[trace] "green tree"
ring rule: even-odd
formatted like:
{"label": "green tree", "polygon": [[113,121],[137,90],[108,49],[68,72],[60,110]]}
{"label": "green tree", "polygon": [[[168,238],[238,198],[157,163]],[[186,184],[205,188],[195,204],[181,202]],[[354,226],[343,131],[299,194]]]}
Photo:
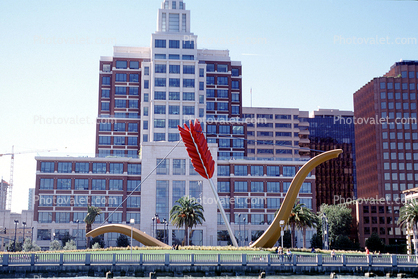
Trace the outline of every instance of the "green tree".
{"label": "green tree", "polygon": [[62,247],[60,241],[56,240],[54,240],[50,242],[49,249],[51,251],[55,251],[62,250]]}
{"label": "green tree", "polygon": [[322,246],[322,235],[320,234],[315,233],[312,237],[310,243],[311,243],[311,247],[316,248],[320,248],[320,249],[324,248]]}
{"label": "green tree", "polygon": [[[85,229],[86,234],[92,230],[92,225],[95,221],[95,218],[99,215],[101,214],[101,209],[97,207],[88,205],[87,208],[87,214],[84,220],[84,221],[86,224],[86,231]],[[87,247],[90,247],[90,239],[91,238],[87,237]]]}
{"label": "green tree", "polygon": [[7,246],[7,251],[12,251],[13,253],[14,247],[15,249],[15,252],[19,252],[22,251],[22,247],[21,242],[16,242],[16,246],[15,248],[14,246],[14,241],[11,241]]}
{"label": "green tree", "polygon": [[297,201],[294,205],[291,212],[289,217],[287,223],[291,228],[291,247],[293,248],[295,245],[295,237],[296,229],[301,229],[303,233],[303,247],[305,247],[306,239],[306,227],[312,227],[316,226],[316,217],[304,204]]}
{"label": "green tree", "polygon": [[117,245],[117,247],[128,247],[130,244],[130,242],[127,236],[123,234],[120,234],[117,239],[116,241]]}
{"label": "green tree", "polygon": [[62,246],[64,247],[68,241],[72,240],[75,238],[73,237],[68,233],[70,232],[66,232],[63,236],[60,237],[61,243],[62,241]]}
{"label": "green tree", "polygon": [[103,248],[104,248],[105,244],[104,239],[103,240],[102,236],[97,236],[93,238],[92,239],[90,243],[90,248],[96,249]]}
{"label": "green tree", "polygon": [[366,240],[365,244],[368,249],[372,252],[377,251],[383,251],[385,247],[384,243],[382,241],[379,236],[375,233],[371,233],[373,234]]}
{"label": "green tree", "polygon": [[77,250],[77,248],[74,240],[70,239],[72,240],[67,241],[64,247],[63,246],[63,250]]}
{"label": "green tree", "polygon": [[[414,243],[415,243],[417,236],[415,232],[417,227],[418,217],[418,202],[415,200],[413,200],[409,203],[405,203],[405,204],[400,210],[399,216],[398,223],[401,227],[405,227],[409,230],[412,230],[413,234]],[[414,247],[416,252],[418,247]]]}
{"label": "green tree", "polygon": [[193,226],[197,226],[198,224],[202,224],[205,219],[203,215],[204,210],[202,205],[197,202],[196,199],[190,198],[187,196],[185,196],[180,198],[172,208],[170,212],[170,222],[178,228],[185,227],[185,235],[184,239],[185,241],[185,245],[188,246],[190,242],[189,241],[189,228],[193,228]]}
{"label": "green tree", "polygon": [[351,209],[345,206],[339,205],[328,205],[324,204],[320,206],[320,210],[318,213],[318,227],[322,232],[322,217],[324,213],[328,220],[329,229],[328,234],[329,232],[329,239],[331,243],[332,248],[337,236],[342,235],[346,235],[346,236],[350,235],[352,226],[352,222],[353,218],[351,214]]}
{"label": "green tree", "polygon": [[32,240],[30,238],[26,238],[23,245],[23,251],[25,252],[29,252],[40,251],[41,249],[36,243],[32,243]]}

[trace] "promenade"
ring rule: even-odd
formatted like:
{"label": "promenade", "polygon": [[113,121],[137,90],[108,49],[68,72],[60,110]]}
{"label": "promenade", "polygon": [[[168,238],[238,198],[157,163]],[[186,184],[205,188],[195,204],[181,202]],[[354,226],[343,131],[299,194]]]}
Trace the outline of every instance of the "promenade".
{"label": "promenade", "polygon": [[344,274],[362,275],[367,272],[373,272],[380,275],[401,273],[418,274],[417,258],[415,256],[399,255],[338,255],[334,257],[324,254],[293,255],[289,257],[285,255],[268,254],[171,254],[161,252],[161,254],[150,254],[144,253],[138,254],[118,253],[48,253],[26,254],[22,253],[0,254],[0,278],[19,278],[39,276],[44,277],[63,277],[84,276],[105,277],[106,272],[111,271],[114,276],[149,276],[150,272],[152,276],[220,276],[225,275],[232,276],[257,275],[265,272],[266,276],[286,273],[297,274],[328,274],[332,272]]}

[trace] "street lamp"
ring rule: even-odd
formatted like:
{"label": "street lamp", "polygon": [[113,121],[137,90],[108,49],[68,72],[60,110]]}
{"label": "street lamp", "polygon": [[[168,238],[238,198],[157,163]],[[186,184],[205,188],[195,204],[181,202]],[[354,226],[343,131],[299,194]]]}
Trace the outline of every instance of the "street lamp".
{"label": "street lamp", "polygon": [[280,223],[281,233],[281,246],[283,249],[284,245],[283,243],[284,233],[284,226],[285,222],[284,220],[280,220],[279,225]]}
{"label": "street lamp", "polygon": [[157,227],[159,219],[159,218],[158,214],[155,214],[155,223],[156,221],[155,230],[155,237],[157,238],[158,237],[157,232],[158,230],[157,229],[158,225]]}
{"label": "street lamp", "polygon": [[243,232],[244,240],[244,246],[246,246],[246,231],[245,227],[246,219],[244,216],[243,220],[244,226],[244,234]]}
{"label": "street lamp", "polygon": [[130,242],[131,246],[130,244],[131,248],[131,262],[132,260],[132,252],[133,236],[133,226],[135,222],[135,219],[130,219],[131,229],[131,244]]}
{"label": "street lamp", "polygon": [[239,213],[238,216],[239,227],[238,242],[239,242],[238,245],[240,245],[241,239],[241,220],[240,216],[241,218],[241,213]]}
{"label": "street lamp", "polygon": [[14,246],[13,251],[16,252],[16,239],[17,225],[19,222],[18,220],[14,220],[15,226],[15,231],[14,242]]}
{"label": "street lamp", "polygon": [[31,230],[31,238],[33,244],[33,233],[34,227],[32,227]]}
{"label": "street lamp", "polygon": [[23,233],[23,240],[22,245],[25,241],[25,236],[26,222],[22,222],[23,226],[24,226]]}
{"label": "street lamp", "polygon": [[77,223],[77,232],[75,238],[76,236],[76,249],[78,249],[78,241],[79,227],[79,220],[78,218],[75,222]]}
{"label": "street lamp", "polygon": [[155,217],[152,217],[152,236],[155,237],[154,233],[155,229],[154,231],[154,225]]}
{"label": "street lamp", "polygon": [[164,238],[164,243],[166,243],[166,224],[168,226],[166,219],[164,217],[163,221],[164,231],[164,237],[163,240]]}
{"label": "street lamp", "polygon": [[329,250],[329,246],[328,231],[329,227],[328,222],[328,220],[325,214],[325,212],[322,216],[323,238],[323,249],[325,250]]}

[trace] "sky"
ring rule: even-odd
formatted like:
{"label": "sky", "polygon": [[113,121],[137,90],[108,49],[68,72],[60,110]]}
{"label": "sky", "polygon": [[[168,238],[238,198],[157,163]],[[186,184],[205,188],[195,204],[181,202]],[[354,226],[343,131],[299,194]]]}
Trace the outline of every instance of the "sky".
{"label": "sky", "polygon": [[[353,110],[353,93],[375,77],[384,75],[396,61],[418,59],[417,52],[418,42],[416,14],[417,10],[416,1],[368,1],[297,0],[291,1],[255,0],[184,0],[187,9],[191,10],[191,31],[198,36],[197,48],[229,50],[232,61],[241,61],[243,68],[243,106],[297,108],[308,112],[322,108]],[[29,152],[15,155],[12,211],[17,212],[27,209],[28,189],[35,186],[36,162],[34,156],[93,156],[95,141],[95,120],[98,110],[99,56],[112,56],[114,46],[127,46],[150,47],[152,33],[156,31],[157,13],[162,0],[57,0],[0,0],[0,7],[0,154],[10,153],[13,145],[16,153]],[[0,176],[9,182],[10,174],[10,156],[0,156]],[[252,103],[249,95],[252,88]]]}

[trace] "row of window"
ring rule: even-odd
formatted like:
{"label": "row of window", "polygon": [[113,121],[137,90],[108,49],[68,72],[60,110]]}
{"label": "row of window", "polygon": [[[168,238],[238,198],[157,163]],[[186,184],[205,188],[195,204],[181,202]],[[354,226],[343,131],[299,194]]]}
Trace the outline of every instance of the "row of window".
{"label": "row of window", "polygon": [[296,141],[293,143],[292,141],[276,140],[277,141],[269,140],[256,140],[258,141],[252,140],[248,140],[248,144],[251,145],[255,145],[257,142],[257,145],[269,145],[286,146],[296,146],[300,143],[297,141]]}
{"label": "row of window", "polygon": [[[254,176],[265,176],[263,175],[272,176],[279,176],[281,175],[289,177],[293,177],[296,173],[296,167],[294,166],[252,166],[248,167],[247,165],[234,165],[233,168],[233,174],[236,176],[245,176],[249,175]],[[218,176],[230,176],[231,171],[231,167],[228,165],[218,165]]]}
{"label": "row of window", "polygon": [[261,148],[259,149],[249,148],[247,151],[248,154],[276,154],[289,154],[287,155],[295,154],[295,155],[299,154],[299,152],[298,150],[286,149],[265,149]]}
{"label": "row of window", "polygon": [[[180,55],[178,54],[169,54],[168,57],[168,59],[175,60],[180,60]],[[181,56],[182,60],[194,60],[194,55],[183,55]],[[167,59],[167,55],[165,54],[155,54],[155,59]]]}
{"label": "row of window", "polygon": [[[185,49],[194,49],[195,46],[194,41],[187,40],[183,40],[182,43],[182,48]],[[167,46],[167,40],[163,39],[155,39],[155,48],[166,48]],[[176,49],[180,49],[180,40],[169,40],[169,48]]]}
{"label": "row of window", "polygon": [[[296,137],[298,138],[299,133],[297,132],[291,133],[293,132],[275,132],[275,136],[278,137]],[[247,131],[247,135],[250,136],[255,136],[255,131]],[[257,136],[261,136],[266,134],[260,134],[265,132],[257,132]]]}
{"label": "row of window", "polygon": [[[123,196],[103,196],[99,195],[89,196],[82,195],[84,196],[77,195],[73,196],[67,195],[40,195],[39,200],[39,207],[49,207],[53,206],[60,207],[68,207],[72,206],[77,207],[86,207],[89,205],[100,207],[117,207],[122,205]],[[126,201],[126,208],[140,208],[141,196],[130,196]]]}
{"label": "row of window", "polygon": [[137,146],[138,144],[138,137],[133,137],[115,136],[99,136],[99,141],[98,145],[120,145]]}
{"label": "row of window", "polygon": [[[186,175],[186,159],[157,159],[156,163],[157,167],[156,172],[159,175]],[[197,175],[199,174],[195,171],[193,166],[190,160],[187,160],[188,162],[189,175]],[[172,162],[171,169],[172,167],[172,172],[170,172],[170,164],[171,160]]]}
{"label": "row of window", "polygon": [[[126,131],[131,132],[138,132],[138,123],[114,123],[113,126],[113,131],[124,132]],[[99,126],[99,131],[112,131],[112,124],[110,123],[100,123]],[[126,129],[127,127],[127,131]]]}
{"label": "row of window", "polygon": [[[124,60],[116,60],[115,67],[116,65],[116,69],[127,69],[128,67],[128,61]],[[139,62],[137,61],[129,61],[129,69],[139,69]]]}
{"label": "row of window", "polygon": [[[363,213],[377,213],[377,210],[379,210],[379,214],[384,214],[385,212],[385,206],[363,206]],[[395,215],[399,214],[399,211],[400,207],[398,206],[394,206],[393,209],[393,213],[394,211]],[[392,214],[392,206],[386,206],[386,213],[391,214]]]}
{"label": "row of window", "polygon": [[220,126],[214,125],[207,125],[207,134],[211,134],[215,135],[218,134],[222,134],[226,135],[231,134],[231,130],[232,130],[232,134],[239,135],[243,135],[244,133],[244,126],[240,126],[234,125],[233,126],[229,125],[218,125]]}
{"label": "row of window", "polygon": [[243,114],[243,118],[247,118],[254,119],[255,117],[258,119],[274,119],[279,120],[283,119],[287,120],[291,120],[293,116],[293,120],[298,120],[300,116],[296,115],[279,114]]}
{"label": "row of window", "polygon": [[[72,212],[73,218],[71,218],[71,213],[67,212],[38,212],[38,223],[51,223],[54,218],[56,223],[64,223],[77,222],[77,220],[82,223],[87,213],[85,212]],[[126,222],[125,219],[129,221],[130,219],[134,219],[136,224],[140,224],[140,213],[132,212],[127,212],[126,214],[126,218],[123,218],[125,214],[121,212],[114,212],[107,221],[110,223],[119,223]],[[99,215],[97,215],[94,224],[102,223],[111,213],[103,213]],[[38,240],[45,240],[43,238],[39,239],[39,229],[38,231]],[[57,229],[55,229],[56,237],[57,235]]]}
{"label": "row of window", "polygon": [[[271,193],[285,193],[289,188],[291,182],[271,182],[255,181],[251,181],[249,184],[248,181],[234,181],[234,189],[232,192],[237,193],[235,192]],[[231,193],[230,181],[218,181],[218,193]],[[302,185],[299,193],[312,193],[312,186],[310,182],[304,182]]]}
{"label": "row of window", "polygon": [[[380,227],[379,230],[379,235],[385,235],[387,232],[387,235],[393,235],[393,229],[392,227],[384,229],[386,228],[384,227]],[[372,229],[370,232],[370,227],[364,227],[364,235],[377,234],[378,232],[378,228],[376,227],[372,227]],[[395,227],[395,235],[401,235],[401,229],[397,227]]]}
{"label": "row of window", "polygon": [[[403,103],[397,102],[396,104],[395,102],[396,108],[396,109],[401,110],[399,109],[407,110],[412,109],[410,110],[415,110],[416,108],[416,103]],[[386,103],[387,102],[381,102],[381,109],[395,109],[394,102],[390,102]]]}
{"label": "row of window", "polygon": [[123,191],[125,190],[129,192],[134,191],[134,190],[139,192],[141,190],[140,186],[141,180],[127,180],[125,184],[122,179],[79,179],[63,178],[61,179],[45,178],[40,179],[39,190],[51,190],[55,189],[60,190],[104,190]]}
{"label": "row of window", "polygon": [[[195,106],[182,106],[182,111],[183,115],[195,115]],[[161,114],[166,114],[167,110],[166,111],[167,106],[165,105],[155,105],[154,108],[154,114],[158,114],[163,115]],[[173,114],[176,115],[180,114],[180,106],[170,105],[169,108],[169,114]]]}
{"label": "row of window", "polygon": [[[183,74],[195,74],[195,65],[183,65]],[[167,65],[165,64],[156,64],[155,67],[155,73],[166,73],[167,71]],[[180,65],[169,65],[169,73],[174,74],[180,74]],[[205,69],[201,69],[199,70],[203,70]]]}
{"label": "row of window", "polygon": [[[125,95],[129,94],[131,96],[138,96],[139,94],[139,88],[137,87],[132,87],[116,86],[115,89],[115,94],[118,95]],[[110,89],[102,89],[101,92],[101,97],[104,98],[110,98]]]}
{"label": "row of window", "polygon": [[[74,171],[76,173],[88,173],[91,171],[92,173],[101,174],[109,173],[112,174],[123,174],[124,170],[124,163],[98,163],[78,162],[74,163],[70,162],[57,162],[57,169],[55,169],[55,162],[41,162],[41,173],[53,173],[55,170],[59,173],[70,173]],[[141,163],[137,164],[127,164],[125,171],[129,174],[134,174],[141,175]]]}
{"label": "row of window", "polygon": [[[195,86],[195,80],[193,79],[183,79],[183,82],[182,87],[185,88],[194,88]],[[166,87],[167,85],[166,80],[168,79],[164,78],[155,78],[155,86],[158,87]],[[169,82],[168,86],[171,87],[180,87],[180,79],[178,78],[169,78]]]}
{"label": "row of window", "polygon": [[98,157],[106,157],[110,156],[115,157],[121,157],[134,158],[138,158],[138,149],[129,149],[131,150],[117,149],[110,150],[104,149],[99,149]]}

